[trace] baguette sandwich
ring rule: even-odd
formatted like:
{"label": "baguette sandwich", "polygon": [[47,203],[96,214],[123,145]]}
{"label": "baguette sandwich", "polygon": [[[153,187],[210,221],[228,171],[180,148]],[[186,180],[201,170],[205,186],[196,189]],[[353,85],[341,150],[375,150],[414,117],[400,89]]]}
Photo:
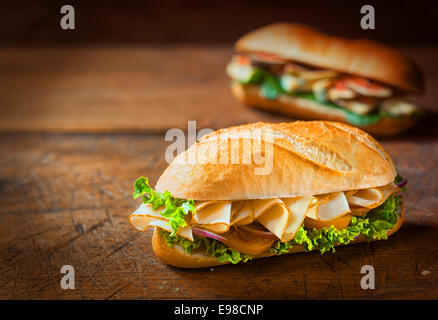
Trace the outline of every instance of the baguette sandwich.
{"label": "baguette sandwich", "polygon": [[240,38],[235,45],[236,53],[227,67],[227,73],[232,79],[231,89],[234,96],[247,105],[281,113],[301,119],[317,119],[345,122],[359,127],[373,134],[384,136],[394,135],[415,125],[422,112],[412,103],[405,100],[404,95],[411,93],[420,93],[424,90],[422,75],[418,67],[402,52],[369,40],[350,40],[326,35],[306,26],[287,23],[277,23],[253,31]]}
{"label": "baguette sandwich", "polygon": [[400,228],[404,218],[402,197],[399,192],[406,182],[399,176],[389,155],[371,136],[359,129],[343,123],[326,121],[298,121],[290,123],[254,123],[219,130],[206,135],[175,158],[162,174],[153,190],[150,186],[147,178],[141,177],[135,183],[134,198],[142,197],[142,204],[129,218],[132,226],[140,232],[154,226],[152,242],[153,250],[158,257],[170,265],[185,268],[195,268],[242,262],[254,259],[304,251],[318,250],[322,253],[335,250],[335,246],[367,241],[385,239]]}

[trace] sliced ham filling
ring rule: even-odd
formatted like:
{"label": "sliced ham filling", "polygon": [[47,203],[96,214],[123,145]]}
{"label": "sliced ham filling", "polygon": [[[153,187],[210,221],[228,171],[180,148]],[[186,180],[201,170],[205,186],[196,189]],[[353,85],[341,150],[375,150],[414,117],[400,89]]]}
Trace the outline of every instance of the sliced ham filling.
{"label": "sliced ham filling", "polygon": [[[239,201],[197,201],[195,205],[196,213],[187,215],[186,221],[188,226],[180,228],[176,233],[180,237],[193,241],[192,227],[207,230],[219,234],[225,239],[228,246],[242,253],[256,254],[267,250],[275,239],[285,242],[292,240],[305,220],[311,225],[319,225],[326,226],[332,223],[336,226],[346,226],[353,215],[364,215],[370,210],[377,207],[387,200],[390,195],[396,191],[398,187],[393,183],[384,186],[366,189],[311,196]],[[129,217],[132,225],[139,231],[144,231],[150,227],[156,227],[172,233],[168,220],[160,215],[163,208],[153,210],[151,204],[143,204]],[[266,229],[261,231],[264,237],[258,237],[256,232],[260,228]],[[256,229],[248,228],[254,225]],[[263,238],[256,241],[253,238]]]}

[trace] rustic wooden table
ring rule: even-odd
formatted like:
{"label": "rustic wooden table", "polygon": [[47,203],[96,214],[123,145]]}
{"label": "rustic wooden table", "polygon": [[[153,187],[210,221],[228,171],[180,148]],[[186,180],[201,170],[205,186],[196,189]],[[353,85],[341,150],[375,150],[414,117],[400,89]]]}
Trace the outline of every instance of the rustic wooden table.
{"label": "rustic wooden table", "polygon": [[[171,127],[185,128],[188,120],[198,120],[198,129],[206,127],[214,129],[238,123],[257,121],[286,121],[285,117],[244,108],[232,98],[228,90],[224,67],[232,52],[230,47],[167,47],[163,48],[84,48],[80,49],[16,48],[2,48],[0,55],[0,299],[285,299],[438,298],[438,134],[436,117],[434,113],[418,129],[397,138],[381,142],[395,161],[400,173],[409,179],[406,201],[406,224],[390,240],[338,248],[335,254],[308,253],[258,260],[244,264],[201,270],[182,270],[167,266],[156,258],[151,249],[151,232],[139,233],[130,226],[127,215],[140,204],[132,199],[132,183],[140,175],[148,176],[154,184],[165,166],[164,151],[169,142],[164,142],[164,132]],[[438,48],[405,48],[420,64],[426,75],[428,92],[415,100],[431,111],[437,110],[435,103],[438,97]],[[364,290],[360,288],[361,266],[374,265],[376,276],[376,290]],[[75,267],[76,290],[63,290],[60,285],[62,264]]]}

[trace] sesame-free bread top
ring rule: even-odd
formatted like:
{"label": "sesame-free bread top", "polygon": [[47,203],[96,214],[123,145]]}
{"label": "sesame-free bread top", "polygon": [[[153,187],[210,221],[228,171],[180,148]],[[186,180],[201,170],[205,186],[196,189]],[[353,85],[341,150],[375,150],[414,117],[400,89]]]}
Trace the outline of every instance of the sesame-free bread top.
{"label": "sesame-free bread top", "polygon": [[376,140],[362,130],[343,123],[327,121],[297,121],[288,123],[256,123],[237,126],[219,130],[206,135],[184,152],[180,153],[162,174],[156,185],[156,190],[160,192],[169,191],[177,198],[200,200],[238,200],[280,198],[308,195],[313,195],[382,186],[392,182],[396,174],[395,166],[389,156]]}

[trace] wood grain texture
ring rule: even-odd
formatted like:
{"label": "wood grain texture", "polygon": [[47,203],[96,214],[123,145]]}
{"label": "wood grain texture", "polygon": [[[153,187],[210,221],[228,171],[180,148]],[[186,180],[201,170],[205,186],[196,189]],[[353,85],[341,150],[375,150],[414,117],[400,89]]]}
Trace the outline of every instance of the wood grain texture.
{"label": "wood grain texture", "polygon": [[[12,49],[0,51],[0,131],[124,132],[147,131],[162,131],[168,128],[184,128],[187,124],[187,119],[198,120],[199,125],[214,127],[257,120],[258,114],[249,111],[233,98],[228,87],[229,80],[225,73],[225,67],[232,54],[231,48],[214,47],[210,48],[164,47],[159,48],[103,49],[96,48],[70,49]],[[271,114],[268,118],[274,120],[281,118]]]}
{"label": "wood grain texture", "polygon": [[[199,126],[215,129],[232,125],[262,120],[277,121],[289,119],[276,114],[253,110],[242,105],[231,94],[225,68],[233,52],[230,47],[217,46],[205,47],[177,46],[157,47],[105,48],[5,48],[0,51],[0,131],[85,132],[163,132],[169,128],[186,128],[188,119],[197,120]],[[419,96],[412,96],[413,100],[430,109],[432,102],[438,100],[438,91],[429,89],[438,87],[438,71],[434,62],[438,54],[438,47],[404,48],[430,75],[426,80],[429,90],[427,98]]]}
{"label": "wood grain texture", "polygon": [[[166,165],[162,157],[165,147],[162,135],[87,135],[1,134],[0,139],[0,201],[0,298],[95,299],[117,299],[232,298],[303,299],[326,298],[438,298],[438,243],[435,238],[438,231],[438,181],[435,167],[438,143],[393,142],[383,144],[395,159],[400,172],[409,179],[408,191],[406,195],[407,213],[406,223],[398,233],[386,241],[339,248],[335,254],[321,255],[315,252],[259,260],[240,265],[201,270],[180,270],[161,263],[153,254],[150,243],[151,232],[139,233],[130,226],[127,215],[139,204],[131,199],[132,183],[138,175],[148,175],[154,183]],[[360,289],[361,265],[372,264],[376,272],[376,291],[367,291]],[[62,290],[59,284],[61,278],[60,269],[63,264],[73,264],[76,274],[76,290]],[[432,272],[425,276],[421,274],[425,269]]]}
{"label": "wood grain texture", "polygon": [[[141,121],[149,124],[145,133],[113,133],[103,134],[81,133],[43,133],[39,131],[58,131],[64,128],[52,121],[40,123],[38,127],[30,117],[12,132],[0,132],[0,299],[179,299],[315,299],[438,298],[438,173],[436,167],[438,156],[438,140],[436,119],[433,113],[421,127],[399,138],[383,141],[383,145],[393,158],[401,174],[409,179],[406,201],[406,222],[398,233],[386,241],[337,248],[335,254],[304,253],[203,270],[180,270],[163,264],[153,254],[150,242],[152,232],[139,233],[130,226],[127,216],[140,204],[132,199],[132,184],[139,175],[148,176],[154,184],[165,167],[164,152],[169,142],[164,141],[163,131],[170,126],[185,128],[188,120],[200,120],[199,126],[215,127],[256,120],[275,121],[287,119],[276,115],[250,110],[232,101],[226,87],[227,81],[219,67],[209,64],[227,60],[230,49],[217,48],[207,51],[184,48],[188,63],[170,71],[175,64],[149,64],[141,67],[161,76],[160,84],[167,84],[166,91],[157,85],[148,93],[157,95],[150,99],[141,89],[140,63],[125,50],[117,50],[120,59],[114,59],[113,69],[105,71],[103,64],[104,49],[98,49],[94,62],[64,70],[70,80],[66,82],[55,81],[52,76],[59,72],[43,64],[39,57],[17,49],[0,52],[1,128],[8,128],[6,105],[23,111],[27,104],[32,104],[35,117],[44,110],[52,111],[58,105],[80,103],[89,106],[90,112],[82,117],[88,126],[99,122],[91,106],[117,108],[125,127],[141,123],[129,113],[136,109],[128,103],[132,99],[155,101],[155,109]],[[427,76],[428,93],[418,100],[432,111],[436,102],[438,73],[430,50],[415,48],[410,50],[421,61]],[[376,290],[362,290],[360,286],[360,268],[366,264],[374,265],[376,273]],[[76,275],[76,290],[62,290],[60,267],[66,264],[74,265]],[[197,69],[195,61],[208,61],[203,68]],[[52,66],[57,55],[51,49],[37,49],[51,51]],[[198,100],[208,103],[206,109],[194,103]],[[100,92],[95,85],[105,79]],[[73,112],[66,119],[80,116]],[[114,103],[120,99],[125,99],[125,104]],[[137,79],[135,84],[129,84],[129,79]],[[8,84],[5,74],[12,76]],[[74,53],[71,61],[78,61]],[[117,92],[118,85],[125,89]],[[179,82],[185,78],[185,86]]]}

